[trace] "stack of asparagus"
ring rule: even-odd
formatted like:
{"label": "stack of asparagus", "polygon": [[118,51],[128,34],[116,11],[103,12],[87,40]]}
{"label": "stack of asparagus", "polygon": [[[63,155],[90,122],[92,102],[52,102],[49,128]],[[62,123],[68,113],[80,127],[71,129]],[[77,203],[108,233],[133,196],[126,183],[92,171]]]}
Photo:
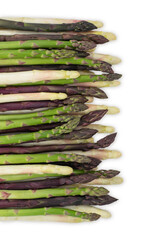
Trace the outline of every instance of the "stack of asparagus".
{"label": "stack of asparagus", "polygon": [[[102,205],[114,203],[117,199],[109,195],[107,189],[96,185],[103,185],[120,184],[123,180],[118,176],[119,170],[97,170],[98,165],[104,160],[110,158],[117,158],[121,155],[120,151],[104,149],[113,143],[116,136],[113,126],[105,126],[94,123],[107,114],[115,114],[119,112],[118,107],[91,104],[95,98],[107,99],[106,93],[99,88],[119,86],[121,74],[114,73],[112,66],[120,62],[119,57],[94,53],[96,46],[117,39],[113,33],[108,32],[94,31],[98,28],[102,27],[102,23],[98,21],[89,21],[58,19],[7,18],[2,18],[0,22],[0,150],[0,220],[32,220],[51,221],[74,222],[91,221],[96,220],[100,217],[109,218],[110,212],[92,206],[95,205]],[[97,133],[110,133],[95,143],[93,136]],[[96,70],[103,72],[97,74]]]}

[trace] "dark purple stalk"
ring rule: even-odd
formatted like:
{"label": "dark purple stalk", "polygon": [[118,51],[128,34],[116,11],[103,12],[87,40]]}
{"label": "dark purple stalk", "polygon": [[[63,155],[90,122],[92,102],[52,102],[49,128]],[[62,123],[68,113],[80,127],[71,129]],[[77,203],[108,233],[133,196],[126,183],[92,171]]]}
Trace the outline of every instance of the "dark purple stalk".
{"label": "dark purple stalk", "polygon": [[35,40],[69,40],[86,41],[92,41],[98,44],[102,44],[107,42],[110,41],[103,36],[95,34],[89,34],[85,35],[78,33],[62,33],[60,34],[53,34],[55,35],[47,34],[26,34],[17,34],[9,36],[7,35],[1,35],[0,37],[0,41],[18,41]]}
{"label": "dark purple stalk", "polygon": [[116,201],[117,201],[117,199],[109,195],[99,196],[98,197],[94,196],[89,196],[85,195],[87,196],[72,196],[58,197],[46,198],[42,199],[22,200],[17,200],[19,199],[13,200],[0,200],[0,207],[1,209],[10,208],[32,208],[51,207],[57,206],[62,207],[76,205],[103,205],[110,204]]}
{"label": "dark purple stalk", "polygon": [[70,96],[71,95],[79,95],[90,96],[99,98],[103,99],[107,98],[107,97],[106,93],[102,90],[98,88],[94,87],[87,87],[71,86],[55,85],[57,86],[51,85],[41,85],[37,86],[18,86],[14,87],[14,86],[5,87],[0,88],[0,94],[10,94],[23,93],[27,93],[46,92],[57,92],[55,93],[61,92],[65,93]]}

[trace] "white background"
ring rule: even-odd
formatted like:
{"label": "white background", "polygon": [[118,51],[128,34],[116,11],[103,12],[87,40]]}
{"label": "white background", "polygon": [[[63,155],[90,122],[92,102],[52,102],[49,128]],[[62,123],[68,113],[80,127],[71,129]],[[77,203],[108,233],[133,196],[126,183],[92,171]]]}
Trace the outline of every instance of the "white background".
{"label": "white background", "polygon": [[123,153],[123,157],[117,160],[107,160],[102,167],[120,169],[125,181],[123,185],[108,187],[112,195],[120,199],[119,201],[111,205],[104,207],[112,213],[112,218],[108,220],[101,220],[97,222],[80,224],[44,223],[22,223],[18,222],[6,223],[0,223],[0,237],[6,240],[13,239],[33,240],[34,239],[42,240],[47,239],[74,239],[78,240],[83,239],[107,239],[114,240],[121,239],[125,240],[146,239],[152,239],[156,240],[160,239],[159,225],[160,207],[159,208],[160,200],[160,180],[159,176],[160,168],[160,99],[160,78],[159,63],[160,55],[160,26],[159,0],[136,0],[132,1],[124,0],[96,1],[82,0],[78,1],[68,0],[53,1],[49,0],[41,1],[21,1],[17,0],[11,1],[1,1],[0,16],[22,16],[53,17],[101,20],[105,24],[103,30],[116,32],[118,40],[99,47],[98,52],[107,53],[119,56],[123,59],[123,63],[113,68],[118,72],[123,73],[122,83],[120,87],[112,89],[106,89],[109,96],[109,100],[100,102],[104,104],[116,105],[120,107],[121,111],[120,115],[104,118],[103,123],[115,126],[118,132],[118,136],[116,142],[112,145],[111,149],[120,149]]}

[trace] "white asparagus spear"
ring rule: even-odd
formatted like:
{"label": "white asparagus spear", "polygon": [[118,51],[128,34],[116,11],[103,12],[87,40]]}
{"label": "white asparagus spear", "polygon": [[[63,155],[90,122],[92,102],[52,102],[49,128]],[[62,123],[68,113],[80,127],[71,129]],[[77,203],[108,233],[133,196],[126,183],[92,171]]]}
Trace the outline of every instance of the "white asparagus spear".
{"label": "white asparagus spear", "polygon": [[86,58],[97,60],[104,61],[110,63],[112,65],[117,64],[121,62],[121,59],[117,57],[105,54],[94,53],[90,53],[90,55]]}
{"label": "white asparagus spear", "polygon": [[59,100],[67,98],[67,95],[64,93],[56,93],[40,92],[38,93],[30,93],[16,94],[12,94],[0,95],[0,103],[11,102],[28,101],[32,101],[49,100]]}
{"label": "white asparagus spear", "polygon": [[[99,133],[111,133],[115,132],[115,128],[111,126],[107,126],[99,124],[92,124],[82,127],[85,128],[89,128],[98,130]],[[78,127],[79,130],[81,127]]]}
{"label": "white asparagus spear", "polygon": [[74,206],[67,206],[65,207],[76,211],[77,211],[89,213],[95,213],[99,215],[103,218],[109,218],[111,217],[111,213],[106,210],[101,209],[96,207],[85,205],[80,205],[76,206],[72,205]]}
{"label": "white asparagus spear", "polygon": [[[74,23],[82,21],[85,21],[83,20],[68,19],[54,18],[39,18],[23,17],[2,17],[1,19],[16,21],[26,23],[34,23],[51,24],[57,24],[70,23]],[[100,21],[84,20],[87,21],[93,24],[98,28],[99,28],[103,27],[103,23]]]}
{"label": "white asparagus spear", "polygon": [[85,109],[87,110],[80,112],[76,112],[72,114],[76,115],[87,114],[92,111],[100,110],[104,110],[107,109],[105,110],[109,109],[108,110],[107,114],[116,114],[120,112],[119,108],[112,106],[100,105],[90,104],[86,104],[88,108],[89,109]]}
{"label": "white asparagus spear", "polygon": [[120,85],[120,81],[115,80],[113,81],[104,81],[90,82],[76,83],[68,85],[71,86],[77,86],[92,87],[96,87],[100,88],[107,87],[115,87]]}
{"label": "white asparagus spear", "polygon": [[123,182],[123,178],[121,177],[115,177],[111,178],[101,178],[95,179],[92,181],[86,184],[89,185],[112,185],[121,184]]}
{"label": "white asparagus spear", "polygon": [[16,72],[4,73],[0,73],[0,85],[9,85],[13,84],[26,83],[31,82],[31,83],[39,81],[53,80],[64,79],[76,78],[80,76],[79,72],[75,71],[56,70],[31,70],[33,71]]}
{"label": "white asparagus spear", "polygon": [[45,216],[28,216],[12,217],[0,217],[0,222],[9,221],[24,221],[45,222],[58,222],[73,223],[86,222],[87,220],[76,217],[67,216],[59,215],[47,215]]}
{"label": "white asparagus spear", "polygon": [[47,164],[41,165],[43,164],[25,164],[23,165],[16,165],[0,166],[0,175],[9,175],[14,174],[12,175],[21,174],[37,174],[50,173],[64,175],[68,175],[72,173],[73,171],[73,169],[72,168],[67,166],[63,166]]}
{"label": "white asparagus spear", "polygon": [[30,146],[45,145],[52,145],[57,144],[55,145],[60,144],[72,144],[87,143],[93,143],[94,141],[94,139],[92,138],[88,138],[90,139],[86,139],[72,140],[66,140],[68,139],[64,140],[63,139],[59,140],[51,140],[47,141],[35,142],[20,144],[20,146]]}
{"label": "white asparagus spear", "polygon": [[92,149],[94,150],[84,151],[64,151],[65,154],[65,152],[68,153],[72,153],[88,156],[100,159],[100,160],[111,159],[115,159],[121,157],[121,155],[122,155],[120,151],[116,150],[112,150],[100,149]]}

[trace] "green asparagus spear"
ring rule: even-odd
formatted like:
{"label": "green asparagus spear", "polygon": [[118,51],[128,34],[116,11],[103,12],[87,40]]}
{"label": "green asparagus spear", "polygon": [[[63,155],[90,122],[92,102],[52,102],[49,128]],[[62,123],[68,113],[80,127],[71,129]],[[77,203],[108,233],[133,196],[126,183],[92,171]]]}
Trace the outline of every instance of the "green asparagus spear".
{"label": "green asparagus spear", "polygon": [[44,48],[53,49],[51,48],[58,49],[72,49],[80,51],[87,51],[87,50],[95,48],[96,44],[94,42],[88,41],[79,41],[73,40],[67,41],[49,40],[29,40],[25,41],[14,41],[4,42],[0,42],[0,48],[1,50],[6,49],[33,49]]}
{"label": "green asparagus spear", "polygon": [[0,165],[9,164],[17,164],[36,163],[47,163],[64,162],[71,162],[86,163],[90,163],[91,161],[91,159],[89,157],[81,155],[75,154],[68,154],[58,153],[54,153],[50,152],[52,153],[31,154],[14,154],[4,155],[0,155]]}
{"label": "green asparagus spear", "polygon": [[11,209],[3,210],[5,209],[0,209],[0,217],[7,217],[24,216],[30,216],[53,215],[59,215],[70,216],[82,219],[87,219],[85,220],[92,221],[96,220],[101,216],[95,213],[89,213],[81,212],[65,208],[36,208],[34,209]]}
{"label": "green asparagus spear", "polygon": [[47,198],[61,196],[74,196],[78,195],[82,196],[86,195],[93,196],[102,196],[108,194],[109,191],[106,189],[102,187],[91,187],[85,186],[87,187],[80,187],[82,188],[76,187],[59,188],[41,189],[36,191],[30,190],[0,190],[0,199],[28,199]]}
{"label": "green asparagus spear", "polygon": [[[98,60],[94,60],[85,58],[72,57],[74,58],[65,58],[61,59],[49,58],[43,59],[45,58],[31,58],[23,59],[24,58],[17,59],[1,59],[0,62],[0,66],[9,66],[14,65],[12,66],[20,65],[24,65],[22,66],[29,65],[51,65],[65,64],[68,65],[72,64],[81,65],[85,65],[89,67],[91,67],[95,70],[104,72],[113,73],[114,73],[109,63]],[[0,49],[1,47],[1,41],[0,43]]]}
{"label": "green asparagus spear", "polygon": [[89,55],[88,53],[80,51],[80,52],[73,50],[69,50],[63,49],[59,50],[55,49],[47,50],[49,49],[34,49],[36,50],[30,49],[29,50],[23,49],[15,49],[11,50],[0,50],[0,59],[9,59],[26,58],[53,58],[57,59],[64,58],[81,57],[85,57]]}

